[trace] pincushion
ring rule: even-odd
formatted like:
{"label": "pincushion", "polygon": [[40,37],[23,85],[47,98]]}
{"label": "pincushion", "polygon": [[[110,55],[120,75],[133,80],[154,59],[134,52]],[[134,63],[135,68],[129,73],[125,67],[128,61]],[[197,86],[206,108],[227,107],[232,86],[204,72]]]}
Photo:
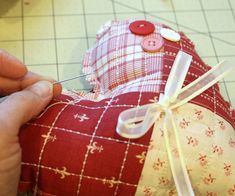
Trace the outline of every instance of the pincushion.
{"label": "pincushion", "polygon": [[[190,54],[193,58],[186,78],[184,82],[184,86],[192,82],[210,69],[201,59],[196,52],[194,45],[182,32],[173,32],[181,36],[179,41],[161,34],[162,29],[171,29],[163,24],[148,22],[127,20],[125,21],[111,21],[107,23],[97,32],[97,44],[86,52],[83,63],[85,72],[90,74],[88,79],[94,87],[94,93],[85,94],[81,92],[66,92],[51,102],[49,106],[35,119],[23,126],[20,132],[20,141],[22,148],[22,171],[19,190],[24,191],[32,190],[36,195],[124,195],[177,195],[168,160],[163,138],[163,124],[160,119],[146,135],[138,139],[132,140],[123,138],[116,133],[117,121],[120,113],[128,109],[155,102],[159,99],[159,94],[163,93],[172,65],[179,50]],[[222,97],[216,84],[186,104],[176,110],[177,115],[176,122],[188,172],[194,191],[196,195],[235,195],[235,159],[232,155],[235,147],[234,120],[233,111],[228,103]],[[143,46],[143,40],[151,38],[151,42]],[[155,27],[146,33],[149,24]],[[177,148],[173,156],[178,156]],[[132,29],[134,22],[136,29]],[[156,45],[160,41],[162,46]]]}

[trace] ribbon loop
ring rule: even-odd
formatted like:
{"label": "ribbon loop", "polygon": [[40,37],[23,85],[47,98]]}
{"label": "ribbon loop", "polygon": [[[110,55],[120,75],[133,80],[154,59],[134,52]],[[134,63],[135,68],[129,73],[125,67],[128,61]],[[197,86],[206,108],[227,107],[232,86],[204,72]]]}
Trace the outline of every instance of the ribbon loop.
{"label": "ribbon loop", "polygon": [[176,57],[174,62],[169,76],[165,86],[164,95],[170,98],[173,103],[177,98],[182,86],[186,76],[190,65],[192,60],[192,56],[187,54],[182,51],[179,51]]}
{"label": "ribbon loop", "polygon": [[[144,135],[153,124],[159,116],[161,112],[157,112],[157,105],[147,104],[149,105],[141,106],[143,107],[132,108],[121,113],[121,116],[119,116],[118,121],[117,127],[116,129],[117,133],[123,137],[127,138],[134,139],[138,138]],[[147,123],[142,123],[145,122]]]}

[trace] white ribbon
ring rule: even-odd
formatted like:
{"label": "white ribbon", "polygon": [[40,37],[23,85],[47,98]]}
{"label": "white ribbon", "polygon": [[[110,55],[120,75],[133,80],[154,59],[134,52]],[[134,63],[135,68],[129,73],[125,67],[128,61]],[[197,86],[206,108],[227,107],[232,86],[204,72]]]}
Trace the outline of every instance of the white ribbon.
{"label": "white ribbon", "polygon": [[[183,83],[187,74],[192,58],[193,57],[181,51],[179,51],[176,57],[166,84],[164,94],[160,94],[159,101],[156,103],[145,105],[123,111],[119,116],[116,130],[118,134],[126,138],[134,139],[143,136],[153,125],[160,117],[161,114],[165,114],[164,121],[164,136],[166,148],[171,169],[178,194],[184,196],[188,195],[193,196],[194,194],[190,180],[187,171],[181,147],[176,124],[174,120],[173,109],[181,106],[191,100],[216,83],[235,68],[234,63],[226,61],[218,64],[209,71],[188,85],[182,88]],[[173,131],[173,138],[175,141],[180,158],[176,158],[172,155],[171,144],[168,131]]]}

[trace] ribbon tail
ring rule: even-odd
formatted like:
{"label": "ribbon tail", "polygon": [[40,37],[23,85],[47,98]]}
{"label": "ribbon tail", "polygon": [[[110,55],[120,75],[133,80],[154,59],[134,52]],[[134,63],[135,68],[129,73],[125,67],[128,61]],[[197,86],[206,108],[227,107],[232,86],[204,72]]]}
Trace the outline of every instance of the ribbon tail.
{"label": "ribbon tail", "polygon": [[[169,161],[173,177],[177,191],[179,196],[194,196],[193,188],[192,187],[187,170],[179,139],[177,130],[176,125],[173,118],[172,111],[167,109],[164,124],[164,137]],[[178,152],[179,157],[173,156],[172,153],[173,148],[172,150],[170,143],[173,143],[168,140],[170,140],[175,141]],[[173,130],[174,133],[169,133],[170,130]]]}
{"label": "ribbon tail", "polygon": [[203,92],[215,84],[220,80],[230,73],[235,69],[235,63],[233,62],[228,61],[224,61],[218,64],[210,70],[194,81],[183,88],[180,93],[178,97],[178,99],[179,101],[174,105],[170,108],[172,109],[176,108],[186,103],[202,93]]}

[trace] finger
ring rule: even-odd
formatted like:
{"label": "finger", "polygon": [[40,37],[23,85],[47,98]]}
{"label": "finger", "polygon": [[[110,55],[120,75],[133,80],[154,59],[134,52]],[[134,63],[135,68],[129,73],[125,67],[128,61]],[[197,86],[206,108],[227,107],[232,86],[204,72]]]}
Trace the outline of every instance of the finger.
{"label": "finger", "polygon": [[[24,89],[33,84],[36,82],[40,81],[41,80],[46,80],[51,82],[52,83],[56,82],[57,81],[50,77],[48,77],[42,76],[32,72],[28,72],[24,77],[22,80],[21,85],[21,89]],[[53,93],[54,97],[59,95],[61,93],[62,89],[62,88],[61,84],[54,84],[53,87]]]}
{"label": "finger", "polygon": [[8,95],[14,92],[21,90],[21,82],[18,80],[8,78],[0,77],[0,95],[3,96]]}
{"label": "finger", "polygon": [[46,106],[50,101],[51,100],[53,95],[52,92],[53,87],[51,83],[52,82],[45,81],[41,81],[33,85],[22,91],[13,94],[8,97],[5,101],[0,104],[0,120],[1,128],[4,127],[5,131],[9,131],[8,135],[9,134],[14,136],[18,134],[18,130],[20,126],[34,117],[40,113]]}
{"label": "finger", "polygon": [[[35,83],[41,80],[46,80],[52,82],[50,83],[54,83],[55,81],[55,80],[49,77],[46,77],[35,74],[31,72],[28,72],[22,80],[17,80],[1,77],[0,78],[0,95],[4,95],[2,96],[8,95],[14,92],[22,90]],[[54,85],[53,86],[53,95],[54,97],[59,95],[61,93],[62,89],[62,88],[60,84],[56,84]]]}
{"label": "finger", "polygon": [[16,78],[20,78],[24,76],[27,72],[27,70],[26,66],[17,59],[5,51],[4,50],[0,50],[0,76],[16,79]]}

